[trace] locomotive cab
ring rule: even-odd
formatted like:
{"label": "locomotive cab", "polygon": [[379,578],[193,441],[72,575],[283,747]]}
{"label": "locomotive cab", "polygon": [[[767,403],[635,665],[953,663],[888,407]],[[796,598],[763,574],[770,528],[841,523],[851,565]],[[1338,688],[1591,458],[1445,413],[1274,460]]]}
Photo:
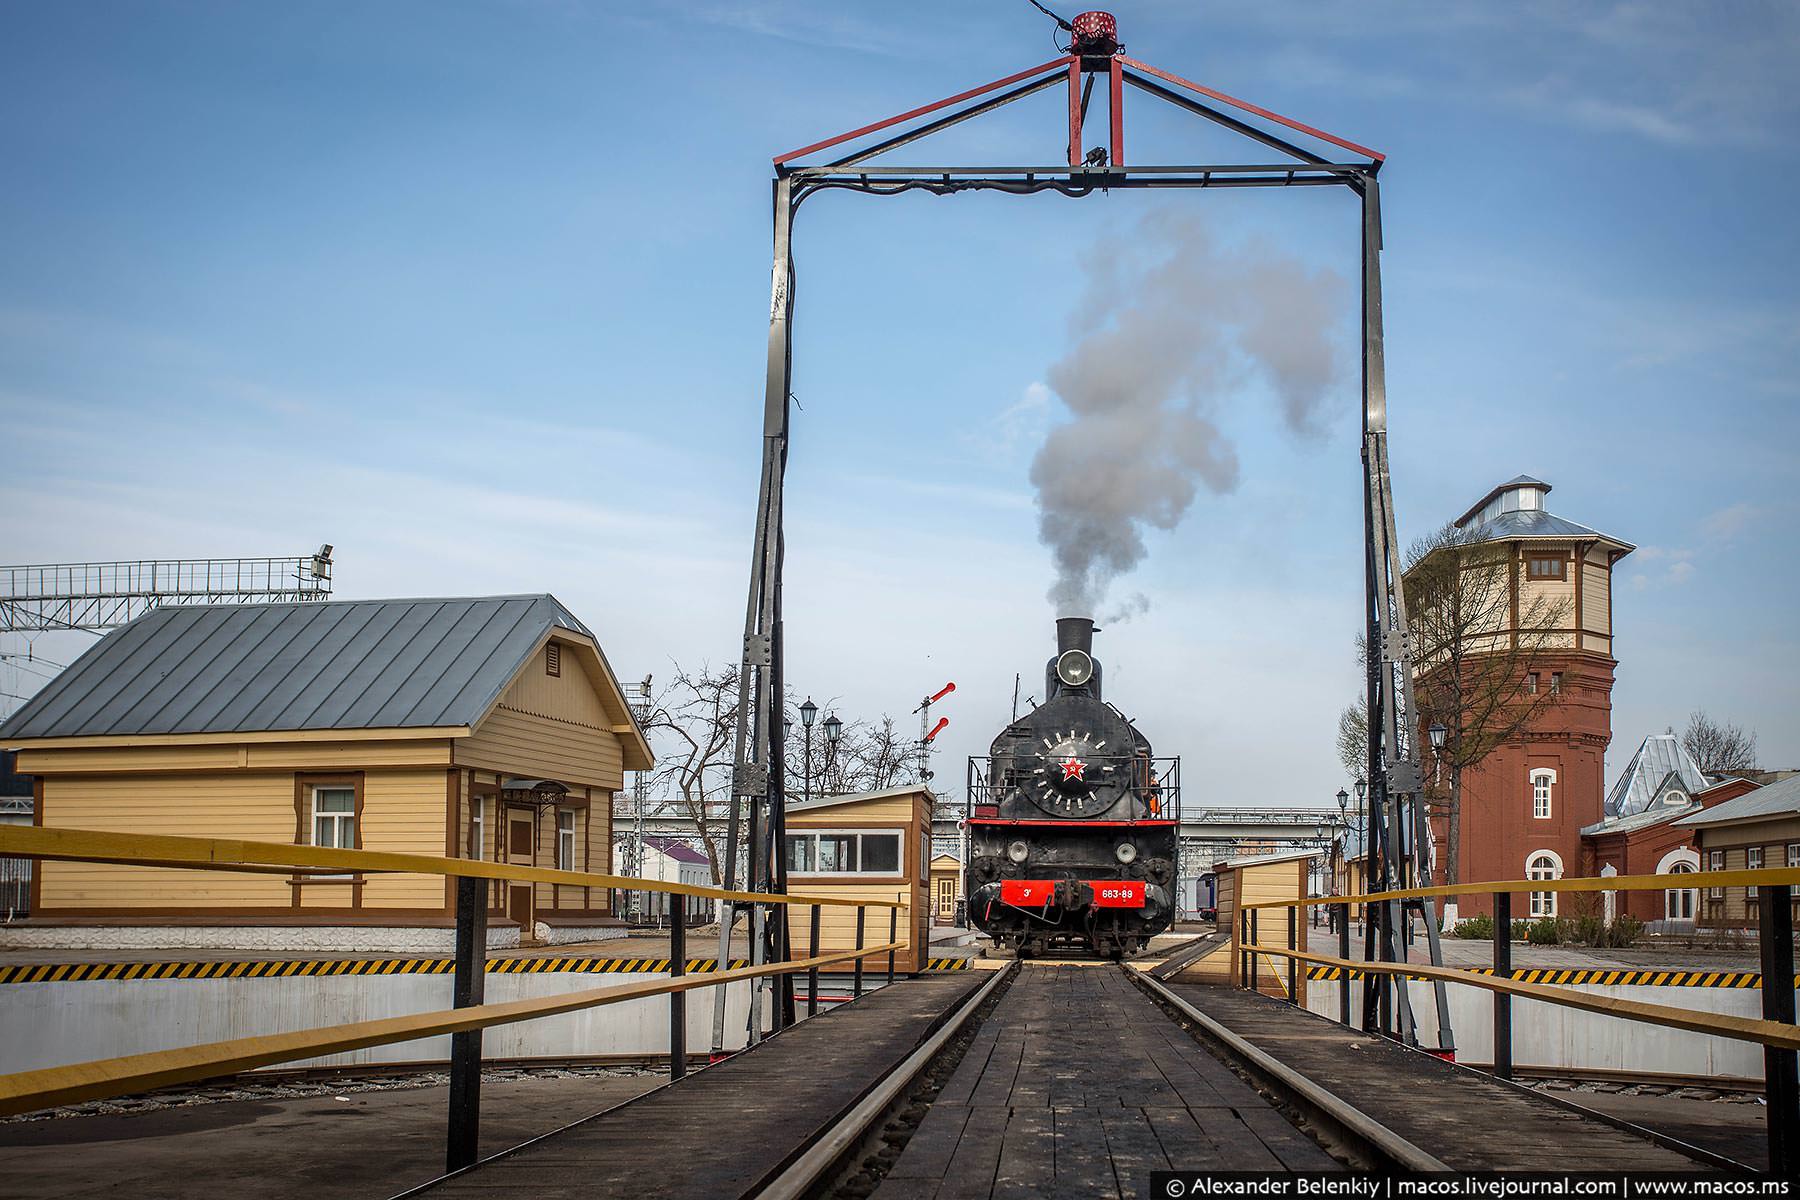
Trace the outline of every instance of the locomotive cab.
{"label": "locomotive cab", "polygon": [[1102,667],[1092,654],[1093,622],[1084,616],[1057,620],[1057,650],[1046,666],[1046,701],[997,735],[987,757],[969,760],[969,855],[964,886],[971,920],[1000,946],[1026,957],[1056,945],[1077,945],[1114,958],[1134,953],[1173,922],[1176,888],[1179,758],[1156,759],[1147,737],[1102,696]]}

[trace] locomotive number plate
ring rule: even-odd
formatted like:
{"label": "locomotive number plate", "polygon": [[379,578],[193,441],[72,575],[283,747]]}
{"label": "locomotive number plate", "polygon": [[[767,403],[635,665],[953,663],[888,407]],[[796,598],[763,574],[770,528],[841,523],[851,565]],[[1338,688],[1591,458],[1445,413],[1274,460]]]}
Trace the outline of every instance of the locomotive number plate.
{"label": "locomotive number plate", "polygon": [[1140,881],[1092,883],[1094,907],[1142,908],[1145,900],[1145,884]]}
{"label": "locomotive number plate", "polygon": [[1001,899],[1003,903],[1014,906],[1043,908],[1050,904],[1053,898],[1055,883],[1050,881],[1004,880],[1001,883]]}

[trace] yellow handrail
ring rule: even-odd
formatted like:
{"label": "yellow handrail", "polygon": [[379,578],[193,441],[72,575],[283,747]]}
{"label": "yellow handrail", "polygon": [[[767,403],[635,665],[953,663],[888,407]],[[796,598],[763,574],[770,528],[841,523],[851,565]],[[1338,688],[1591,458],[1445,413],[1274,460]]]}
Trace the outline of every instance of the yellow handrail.
{"label": "yellow handrail", "polygon": [[741,891],[607,874],[499,863],[481,860],[366,850],[333,849],[281,843],[24,826],[0,826],[0,856],[172,868],[284,874],[407,873],[656,892],[747,903],[909,908],[903,900],[865,899]]}
{"label": "yellow handrail", "polygon": [[1598,892],[1640,890],[1694,890],[1713,887],[1774,885],[1783,884],[1800,886],[1800,868],[1786,867],[1749,870],[1707,871],[1673,875],[1589,876],[1554,879],[1486,881],[1453,885],[1443,885],[1346,896],[1318,896],[1243,904],[1243,910],[1378,902],[1399,899],[1503,893],[1550,892]]}
{"label": "yellow handrail", "polygon": [[1670,1006],[1597,995],[1562,986],[1531,983],[1454,968],[1425,964],[1346,959],[1258,943],[1245,943],[1240,950],[1373,974],[1397,975],[1471,986],[1495,992],[1637,1021],[1752,1042],[1783,1049],[1800,1049],[1800,1027],[1764,1019],[1687,1010]]}
{"label": "yellow handrail", "polygon": [[138,1092],[301,1059],[555,1015],[657,995],[800,971],[904,949],[905,943],[896,942],[799,960],[689,975],[662,977],[567,993],[351,1023],[329,1027],[251,1037],[0,1075],[0,1116]]}

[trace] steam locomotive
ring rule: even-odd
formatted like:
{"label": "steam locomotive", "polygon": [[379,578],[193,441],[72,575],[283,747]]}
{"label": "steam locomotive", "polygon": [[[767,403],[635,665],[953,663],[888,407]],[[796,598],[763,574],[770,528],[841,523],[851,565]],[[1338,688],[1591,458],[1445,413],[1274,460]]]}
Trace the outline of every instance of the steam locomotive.
{"label": "steam locomotive", "polygon": [[1046,701],[1004,729],[992,743],[988,758],[969,760],[969,848],[964,891],[972,923],[992,936],[996,948],[1013,948],[1022,959],[1056,945],[1075,945],[1113,958],[1133,954],[1172,923],[1176,892],[1179,759],[1154,759],[1150,742],[1121,711],[1101,698],[1102,669],[1092,656],[1093,622],[1084,616],[1057,620],[1057,653],[1046,666]]}

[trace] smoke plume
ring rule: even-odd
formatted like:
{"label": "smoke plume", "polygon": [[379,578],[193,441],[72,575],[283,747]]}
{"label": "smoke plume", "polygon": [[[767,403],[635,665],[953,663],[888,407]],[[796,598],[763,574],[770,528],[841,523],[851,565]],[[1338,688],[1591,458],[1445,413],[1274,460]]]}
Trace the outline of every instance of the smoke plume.
{"label": "smoke plume", "polygon": [[[1196,219],[1164,213],[1146,218],[1131,239],[1102,242],[1088,267],[1085,297],[1075,316],[1076,344],[1048,371],[1047,380],[1073,418],[1050,431],[1032,464],[1041,539],[1052,551],[1057,579],[1047,595],[1060,614],[1088,615],[1097,611],[1112,580],[1145,558],[1145,529],[1172,530],[1184,518],[1201,486],[1218,495],[1234,489],[1240,477],[1237,451],[1210,416],[1221,403],[1262,384],[1277,398],[1285,424],[1297,433],[1313,432],[1321,398],[1339,368],[1329,329],[1344,290],[1342,278],[1257,241],[1225,247]],[[1144,612],[1149,602],[1134,595],[1120,613]]]}

